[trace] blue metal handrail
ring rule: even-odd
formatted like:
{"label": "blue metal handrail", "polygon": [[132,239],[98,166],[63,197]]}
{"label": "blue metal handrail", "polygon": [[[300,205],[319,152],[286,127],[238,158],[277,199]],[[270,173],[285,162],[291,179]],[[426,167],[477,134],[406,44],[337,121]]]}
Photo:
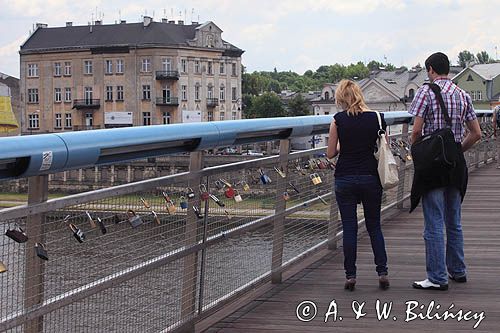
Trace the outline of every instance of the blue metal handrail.
{"label": "blue metal handrail", "polygon": [[[0,179],[8,179],[54,173],[91,166],[109,164],[182,152],[189,152],[227,146],[231,146],[328,133],[332,115],[325,116],[313,116],[268,118],[181,124],[146,126],[74,132],[43,134],[32,136],[24,136],[0,138]],[[384,112],[387,125],[410,123],[412,118],[406,111]],[[491,116],[492,111],[478,110],[478,116]]]}

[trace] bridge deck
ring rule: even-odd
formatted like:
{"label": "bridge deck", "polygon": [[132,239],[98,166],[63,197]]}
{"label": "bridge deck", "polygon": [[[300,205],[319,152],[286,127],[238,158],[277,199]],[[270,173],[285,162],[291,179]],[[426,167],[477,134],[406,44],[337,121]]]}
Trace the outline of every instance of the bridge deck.
{"label": "bridge deck", "polygon": [[[398,332],[402,331],[437,332],[469,332],[479,320],[478,316],[484,311],[484,318],[475,331],[482,332],[497,332],[500,324],[500,260],[500,171],[494,163],[483,167],[471,174],[468,191],[462,209],[466,261],[468,265],[468,282],[464,284],[450,282],[448,291],[425,291],[412,289],[411,281],[425,279],[425,254],[422,236],[423,220],[421,208],[412,214],[404,212],[386,221],[384,225],[384,232],[388,254],[391,286],[387,291],[379,290],[368,236],[361,238],[358,245],[358,283],[354,292],[344,290],[343,256],[340,250],[330,254],[278,285],[273,286],[268,291],[206,330],[211,333],[216,332],[358,332],[367,328],[372,332]],[[317,306],[317,317],[308,323],[299,321],[296,316],[296,306],[304,300],[313,301]],[[415,301],[424,306],[423,310],[415,309],[408,315],[411,320],[411,313],[425,315],[432,301],[436,304],[430,313],[433,319],[417,319],[405,322],[408,301]],[[388,320],[377,320],[375,305],[377,298],[383,303],[393,302],[392,311]],[[451,318],[447,320],[437,319],[435,314],[444,315],[453,303],[453,308],[448,311],[455,314],[462,308],[464,315],[471,310],[461,321]],[[363,311],[367,315],[357,321],[351,307],[352,301],[366,302]],[[325,324],[325,314],[333,299],[337,305],[337,321],[333,321],[333,314]],[[436,310],[437,303],[441,307]]]}

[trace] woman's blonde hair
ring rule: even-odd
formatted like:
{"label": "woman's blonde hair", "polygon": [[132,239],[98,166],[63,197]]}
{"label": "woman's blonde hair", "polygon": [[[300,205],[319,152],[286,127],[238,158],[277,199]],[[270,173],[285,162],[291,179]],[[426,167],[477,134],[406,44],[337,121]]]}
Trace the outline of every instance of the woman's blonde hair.
{"label": "woman's blonde hair", "polygon": [[342,109],[347,111],[348,115],[354,115],[366,111],[370,111],[364,100],[364,98],[360,87],[354,81],[343,79],[345,80],[341,80],[335,92],[335,98],[337,106]]}

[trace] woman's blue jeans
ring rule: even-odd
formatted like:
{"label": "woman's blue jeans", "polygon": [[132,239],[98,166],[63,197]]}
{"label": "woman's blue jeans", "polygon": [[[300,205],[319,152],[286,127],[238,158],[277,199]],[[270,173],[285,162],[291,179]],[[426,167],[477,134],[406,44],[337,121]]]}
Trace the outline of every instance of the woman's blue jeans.
{"label": "woman's blue jeans", "polygon": [[378,275],[387,275],[387,257],[385,247],[385,243],[381,228],[380,217],[382,189],[378,176],[368,175],[354,175],[348,176],[335,177],[335,192],[343,227],[343,239],[344,267],[347,279],[356,277],[357,238],[358,230],[357,205],[360,201],[363,206],[366,226],[371,242],[376,268]]}

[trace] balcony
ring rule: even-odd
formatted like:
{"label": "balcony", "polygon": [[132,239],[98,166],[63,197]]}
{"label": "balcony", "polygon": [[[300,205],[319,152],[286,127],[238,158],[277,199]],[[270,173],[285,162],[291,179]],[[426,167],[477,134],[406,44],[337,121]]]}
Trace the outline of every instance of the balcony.
{"label": "balcony", "polygon": [[179,101],[178,97],[167,97],[169,98],[161,97],[157,97],[156,100],[156,105],[159,106],[177,106],[179,105]]}
{"label": "balcony", "polygon": [[178,80],[179,78],[179,73],[180,72],[171,70],[169,71],[156,71],[156,80]]}
{"label": "balcony", "polygon": [[207,107],[215,107],[219,105],[219,100],[216,98],[207,98]]}
{"label": "balcony", "polygon": [[73,101],[73,109],[96,109],[100,108],[100,100],[98,99],[76,99],[74,100]]}
{"label": "balcony", "polygon": [[88,126],[86,125],[74,125],[73,127],[73,131],[81,131],[92,130],[101,129],[101,126],[99,125]]}

